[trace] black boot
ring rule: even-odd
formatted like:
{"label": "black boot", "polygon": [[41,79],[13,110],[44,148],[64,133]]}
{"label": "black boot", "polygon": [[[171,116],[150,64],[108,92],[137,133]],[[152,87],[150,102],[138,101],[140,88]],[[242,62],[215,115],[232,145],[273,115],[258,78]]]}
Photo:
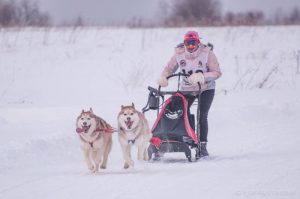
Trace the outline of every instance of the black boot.
{"label": "black boot", "polygon": [[158,151],[156,152],[155,152],[153,160],[156,161],[160,161],[161,159],[164,155],[164,154]]}
{"label": "black boot", "polygon": [[202,157],[209,156],[209,154],[206,148],[207,142],[200,142],[200,159]]}

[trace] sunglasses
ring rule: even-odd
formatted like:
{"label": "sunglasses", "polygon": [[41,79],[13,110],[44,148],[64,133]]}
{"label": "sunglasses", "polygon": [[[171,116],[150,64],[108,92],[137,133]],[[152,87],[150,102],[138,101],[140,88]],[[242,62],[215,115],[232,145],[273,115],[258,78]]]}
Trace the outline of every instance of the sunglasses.
{"label": "sunglasses", "polygon": [[196,40],[189,40],[184,42],[186,46],[187,45],[197,45],[198,43],[198,41]]}

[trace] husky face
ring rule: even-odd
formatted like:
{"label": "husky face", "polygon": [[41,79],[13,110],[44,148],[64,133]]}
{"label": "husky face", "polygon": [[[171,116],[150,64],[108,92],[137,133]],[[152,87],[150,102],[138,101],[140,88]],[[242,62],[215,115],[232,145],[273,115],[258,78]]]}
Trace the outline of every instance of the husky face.
{"label": "husky face", "polygon": [[140,119],[138,113],[135,108],[133,102],[131,106],[121,106],[121,110],[118,116],[118,121],[122,128],[123,128],[128,131],[129,131],[135,128],[138,124]]}
{"label": "husky face", "polygon": [[79,132],[82,131],[80,132],[88,133],[88,131],[90,128],[95,126],[96,125],[96,121],[94,115],[92,111],[92,109],[89,110],[91,111],[84,111],[83,109],[80,115],[77,119],[77,127]]}

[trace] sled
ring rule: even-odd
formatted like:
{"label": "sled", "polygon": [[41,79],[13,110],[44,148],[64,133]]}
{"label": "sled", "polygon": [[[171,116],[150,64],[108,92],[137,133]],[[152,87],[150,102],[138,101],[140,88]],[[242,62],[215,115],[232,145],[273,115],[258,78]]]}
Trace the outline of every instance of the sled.
{"label": "sled", "polygon": [[[160,85],[158,89],[148,86],[149,93],[148,100],[146,105],[143,109],[143,113],[152,110],[157,111],[157,118],[151,130],[152,136],[148,150],[149,160],[159,160],[165,153],[180,152],[184,153],[189,162],[192,162],[192,157],[191,150],[195,148],[195,160],[199,159],[200,141],[199,142],[200,134],[199,118],[200,116],[200,106],[198,106],[196,118],[196,129],[195,126],[195,116],[191,114],[189,116],[187,111],[188,107],[188,102],[184,95],[190,94],[199,96],[194,103],[200,104],[201,86],[198,82],[199,90],[197,91],[179,91],[181,77],[188,77],[188,74],[179,73],[168,76],[167,79],[177,77],[178,79],[177,90],[173,91],[161,91]],[[163,100],[168,96],[167,101]]]}

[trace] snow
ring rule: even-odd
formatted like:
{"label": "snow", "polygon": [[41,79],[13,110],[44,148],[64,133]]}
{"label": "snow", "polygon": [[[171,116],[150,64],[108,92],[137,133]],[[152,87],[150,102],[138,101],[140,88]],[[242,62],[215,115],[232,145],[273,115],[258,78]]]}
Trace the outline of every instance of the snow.
{"label": "snow", "polygon": [[[79,141],[75,131],[75,119],[83,109],[93,108],[94,112],[114,126],[121,105],[129,105],[133,101],[139,110],[147,103],[147,85],[155,86],[155,82],[164,66],[173,52],[173,48],[182,38],[187,28],[167,29],[80,28],[18,29],[0,29],[0,199],[24,199],[46,198],[66,199],[97,198],[115,199],[156,198],[273,198],[300,198],[300,176],[300,142],[299,127],[300,109],[299,64],[296,59],[300,54],[299,44],[300,38],[300,26],[268,27],[246,27],[196,28],[205,42],[212,42],[215,47],[215,52],[221,64],[223,75],[217,82],[217,91],[209,116],[209,140],[208,147],[211,157],[190,164],[182,153],[166,154],[161,162],[150,163],[137,161],[136,149],[132,152],[136,167],[124,171],[121,149],[117,139],[117,134],[113,134],[113,148],[110,154],[107,168],[94,175],[88,172],[79,147]],[[151,126],[155,119],[155,113],[146,113]]]}

